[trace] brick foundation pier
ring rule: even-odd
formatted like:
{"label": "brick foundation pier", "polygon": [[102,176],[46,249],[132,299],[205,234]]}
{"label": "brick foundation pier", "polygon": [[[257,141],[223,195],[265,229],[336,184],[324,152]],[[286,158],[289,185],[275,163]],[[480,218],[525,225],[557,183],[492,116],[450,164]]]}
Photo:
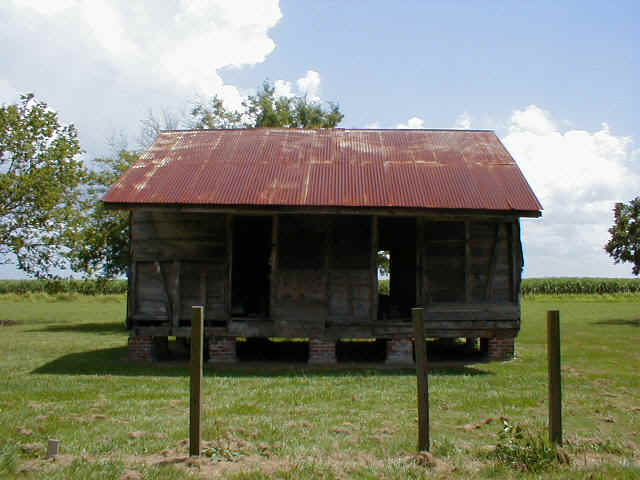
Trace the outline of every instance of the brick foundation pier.
{"label": "brick foundation pier", "polygon": [[319,339],[309,339],[309,356],[308,363],[313,364],[333,364],[337,362],[336,353],[336,341],[327,341]]}
{"label": "brick foundation pier", "polygon": [[208,362],[213,363],[224,363],[237,362],[236,345],[236,340],[232,337],[210,337],[208,340],[208,347],[209,357]]}
{"label": "brick foundation pier", "polygon": [[482,351],[486,353],[489,360],[492,361],[504,361],[513,359],[515,355],[515,338],[507,338],[493,337],[495,338],[481,339]]}
{"label": "brick foundation pier", "polygon": [[411,340],[407,338],[398,338],[387,340],[386,347],[386,357],[385,364],[406,365],[410,365],[414,363],[413,356],[413,344]]}
{"label": "brick foundation pier", "polygon": [[128,360],[132,362],[151,362],[155,360],[162,359],[168,352],[168,337],[139,336],[131,335],[128,339]]}

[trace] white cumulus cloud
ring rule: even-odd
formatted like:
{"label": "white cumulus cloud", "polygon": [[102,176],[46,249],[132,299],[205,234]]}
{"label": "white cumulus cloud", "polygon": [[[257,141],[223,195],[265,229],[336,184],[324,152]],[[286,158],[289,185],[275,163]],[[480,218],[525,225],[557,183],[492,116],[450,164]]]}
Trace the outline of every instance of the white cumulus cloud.
{"label": "white cumulus cloud", "polygon": [[457,129],[470,129],[471,127],[472,119],[469,113],[465,111],[456,118],[455,127]]}
{"label": "white cumulus cloud", "polygon": [[[174,108],[190,97],[219,95],[229,108],[239,108],[246,92],[224,82],[219,72],[223,69],[238,68],[263,62],[276,46],[268,31],[283,18],[278,0],[179,0],[170,2],[115,0],[17,0],[0,3],[0,28],[3,32],[4,43],[0,48],[4,66],[0,74],[0,85],[8,83],[24,92],[33,91],[39,97],[58,107],[80,127],[92,113],[91,128],[81,128],[81,139],[87,149],[85,131],[96,136],[88,143],[97,143],[115,130],[132,129],[149,108]],[[37,60],[25,55],[24,51],[37,52]]]}
{"label": "white cumulus cloud", "polygon": [[629,275],[630,267],[615,266],[602,248],[608,238],[607,230],[612,224],[612,210],[616,201],[627,201],[636,196],[640,178],[632,163],[631,138],[615,135],[606,123],[597,131],[576,130],[560,130],[550,113],[533,104],[524,109],[513,111],[507,135],[502,140],[517,162],[545,209],[541,219],[524,221],[524,232],[529,259],[527,272],[529,276],[556,275]]}
{"label": "white cumulus cloud", "polygon": [[308,70],[304,77],[299,78],[296,83],[297,83],[298,88],[302,94],[307,95],[310,101],[320,101],[318,95],[320,87],[320,74],[316,71],[312,70]]}
{"label": "white cumulus cloud", "polygon": [[418,117],[415,116],[410,118],[409,119],[406,124],[402,123],[397,124],[396,127],[398,129],[423,129],[425,124],[424,120]]}

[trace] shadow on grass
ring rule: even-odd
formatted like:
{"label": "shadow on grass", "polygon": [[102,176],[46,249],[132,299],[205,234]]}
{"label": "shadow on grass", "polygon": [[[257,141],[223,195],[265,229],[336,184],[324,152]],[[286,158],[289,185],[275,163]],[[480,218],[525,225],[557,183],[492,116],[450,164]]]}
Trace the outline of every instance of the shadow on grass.
{"label": "shadow on grass", "polygon": [[[82,375],[149,376],[160,377],[188,377],[189,362],[158,362],[145,364],[127,362],[127,347],[119,347],[82,352],[65,355],[45,364],[30,373],[35,374]],[[204,376],[211,377],[309,377],[407,376],[415,376],[415,369],[410,367],[403,368],[393,367],[378,363],[340,363],[328,366],[278,362],[239,362],[234,364],[205,364]],[[430,364],[430,374],[437,376],[464,375],[471,376],[492,374],[474,366],[458,363],[434,363]]]}
{"label": "shadow on grass", "polygon": [[640,319],[631,320],[629,319],[611,319],[609,320],[604,320],[593,322],[591,324],[598,325],[620,325],[629,326],[640,327]]}
{"label": "shadow on grass", "polygon": [[86,333],[105,334],[122,333],[126,333],[127,331],[124,324],[110,322],[106,323],[87,323],[63,325],[50,325],[44,328],[28,330],[31,332],[49,332],[54,333],[58,332],[63,333],[67,332]]}

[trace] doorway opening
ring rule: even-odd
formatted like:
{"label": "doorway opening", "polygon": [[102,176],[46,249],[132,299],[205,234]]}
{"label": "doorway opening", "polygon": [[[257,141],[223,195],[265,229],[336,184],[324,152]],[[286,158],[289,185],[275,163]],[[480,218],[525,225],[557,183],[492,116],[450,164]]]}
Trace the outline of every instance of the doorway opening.
{"label": "doorway opening", "polygon": [[233,235],[231,297],[231,315],[237,317],[247,316],[252,317],[268,317],[270,309],[270,263],[272,236],[272,216],[235,216],[233,220]]}
{"label": "doorway opening", "polygon": [[412,308],[416,303],[416,218],[380,218],[379,223],[378,266],[379,283],[382,287],[388,280],[388,288],[380,288],[378,300],[378,316],[379,320],[398,319],[408,319]]}

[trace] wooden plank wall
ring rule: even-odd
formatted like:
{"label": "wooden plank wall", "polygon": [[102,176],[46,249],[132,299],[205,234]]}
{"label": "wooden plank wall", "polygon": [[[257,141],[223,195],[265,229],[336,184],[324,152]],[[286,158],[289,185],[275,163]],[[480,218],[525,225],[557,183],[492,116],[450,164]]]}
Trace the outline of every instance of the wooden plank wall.
{"label": "wooden plank wall", "polygon": [[[360,215],[288,215],[273,215],[271,266],[271,317],[280,333],[294,332],[296,327],[309,336],[311,332],[321,332],[328,326],[378,324],[375,252],[380,242],[394,243],[383,236],[399,230],[382,218]],[[135,211],[131,218],[132,261],[129,280],[132,293],[127,306],[129,325],[178,326],[189,323],[192,305],[205,305],[206,321],[226,325],[230,320],[230,298],[233,234],[231,216],[223,214]],[[479,304],[510,305],[510,311],[517,312],[522,259],[518,221],[497,222],[492,220],[442,221],[417,218],[409,236],[415,236],[415,248],[411,247],[410,269],[401,269],[404,280],[414,284],[416,303],[470,306]],[[456,313],[452,310],[441,314],[447,318]],[[476,314],[466,310],[469,320]]]}
{"label": "wooden plank wall", "polygon": [[517,291],[519,287],[521,272],[521,261],[519,231],[516,224],[484,221],[450,222],[439,222],[425,221],[421,256],[423,266],[423,300],[426,304],[435,303],[492,303],[517,302]]}
{"label": "wooden plank wall", "polygon": [[207,321],[224,321],[228,318],[226,305],[228,282],[226,273],[229,267],[227,223],[224,215],[168,212],[133,211],[131,225],[132,277],[133,297],[129,305],[129,316],[139,323],[144,322],[178,325],[182,322],[189,322],[191,315],[191,305],[204,305]]}
{"label": "wooden plank wall", "polygon": [[277,264],[274,270],[278,273],[271,278],[275,283],[272,299],[272,318],[279,322],[299,322],[311,327],[324,328],[327,321],[335,323],[346,322],[363,322],[370,321],[372,303],[371,264],[371,239],[372,229],[371,218],[367,216],[319,216],[281,215],[279,219],[277,245]]}

